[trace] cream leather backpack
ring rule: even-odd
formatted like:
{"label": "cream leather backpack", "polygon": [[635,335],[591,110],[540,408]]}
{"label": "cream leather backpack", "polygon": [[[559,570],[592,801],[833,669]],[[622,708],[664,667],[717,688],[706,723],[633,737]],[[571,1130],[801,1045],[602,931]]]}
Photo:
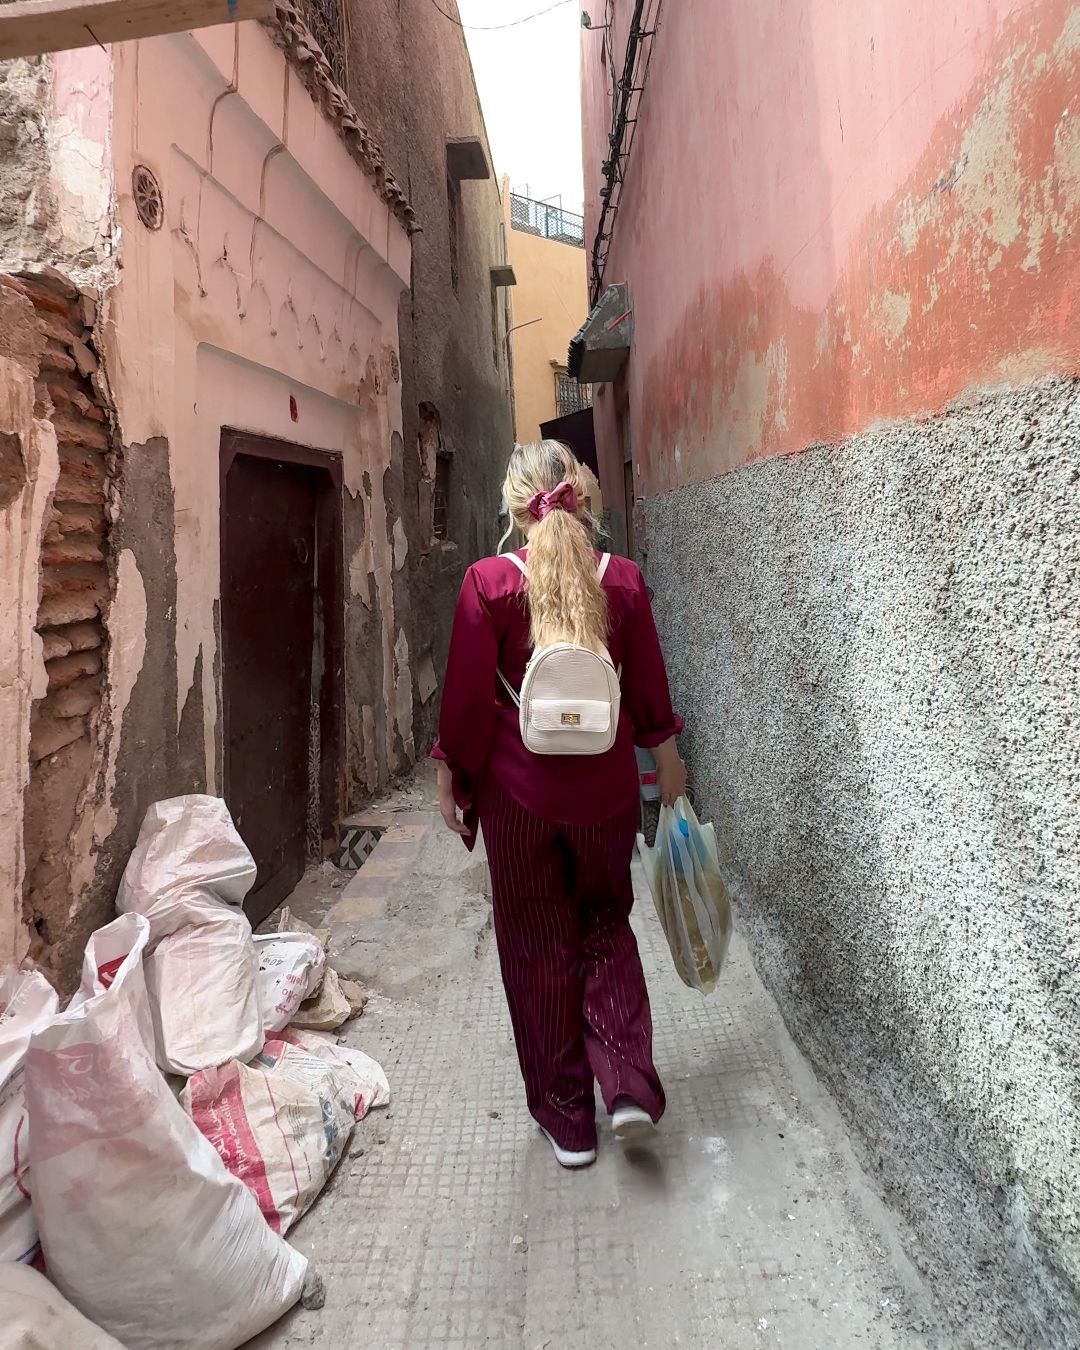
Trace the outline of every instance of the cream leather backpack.
{"label": "cream leather backpack", "polygon": [[[518,710],[522,741],[531,752],[542,755],[597,755],[612,749],[617,735],[621,701],[620,676],[606,650],[597,653],[570,643],[555,643],[535,651],[526,668],[519,695],[500,670],[498,676]],[[605,553],[598,564],[597,578],[602,584],[611,556]],[[528,567],[515,553],[505,555],[528,578]]]}

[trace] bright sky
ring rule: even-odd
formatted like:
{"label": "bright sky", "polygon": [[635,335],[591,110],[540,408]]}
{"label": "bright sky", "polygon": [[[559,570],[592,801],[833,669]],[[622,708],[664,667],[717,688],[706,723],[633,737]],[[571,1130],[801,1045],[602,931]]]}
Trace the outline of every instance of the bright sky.
{"label": "bright sky", "polygon": [[[512,188],[541,201],[562,194],[562,206],[575,212],[583,210],[579,60],[581,34],[579,5],[572,0],[553,11],[511,28],[487,32],[467,29],[467,36],[497,172],[509,174]],[[553,0],[457,0],[464,25],[505,24],[547,8]]]}

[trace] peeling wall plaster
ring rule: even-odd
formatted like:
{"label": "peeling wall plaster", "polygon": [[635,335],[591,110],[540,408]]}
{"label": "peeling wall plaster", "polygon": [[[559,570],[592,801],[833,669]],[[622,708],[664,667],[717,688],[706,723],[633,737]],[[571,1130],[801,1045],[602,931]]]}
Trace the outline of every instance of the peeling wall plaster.
{"label": "peeling wall plaster", "polygon": [[[91,718],[93,734],[72,772],[76,829],[49,867],[62,867],[56,897],[68,907],[57,979],[71,978],[74,950],[108,904],[147,797],[200,786],[220,791],[219,650],[219,440],[223,425],[274,436],[341,456],[347,498],[365,497],[368,517],[383,518],[382,483],[401,429],[397,311],[410,266],[409,237],[263,27],[248,24],[65,54],[0,79],[0,126],[34,106],[40,115],[19,149],[42,160],[13,212],[0,210],[0,244],[16,257],[61,265],[69,275],[102,288],[98,334],[120,447],[134,458],[128,483],[150,505],[165,493],[168,567],[139,565],[137,550],[147,546],[118,498],[109,506],[118,541],[112,564],[103,706]],[[41,561],[40,521],[56,472],[56,449],[46,423],[20,434],[34,481],[0,512],[26,627],[0,663],[16,673],[9,688],[0,674],[0,717],[11,724],[13,745],[25,742],[32,692],[41,693],[42,641],[34,633]],[[349,585],[379,616],[382,651],[353,654],[372,665],[380,715],[355,722],[364,742],[348,750],[372,766],[367,778],[373,791],[412,743],[411,672],[395,671],[394,538],[371,530],[360,566],[349,566]],[[22,891],[24,754],[1,789],[21,805],[0,826],[0,864],[13,897]],[[151,232],[138,219],[130,190],[134,166],[149,166],[163,191],[165,227]],[[9,378],[5,341],[0,336],[0,397],[33,407],[33,374]],[[0,946],[26,951],[21,912],[4,917]],[[160,738],[162,710],[174,710],[173,753],[144,761]],[[164,670],[173,685],[154,701],[150,686]],[[144,664],[161,662],[149,684]]]}
{"label": "peeling wall plaster", "polygon": [[[133,552],[124,548],[117,561],[115,591],[109,614],[109,646],[107,683],[110,695],[111,725],[107,743],[102,800],[94,822],[93,842],[96,846],[105,840],[115,826],[117,815],[113,801],[116,789],[116,774],[125,714],[142,667],[146,649],[147,623],[147,595]],[[86,879],[92,881],[92,869]]]}
{"label": "peeling wall plaster", "polygon": [[[1080,359],[1075,297],[1080,288],[1080,62],[1075,5],[1068,0],[1021,0],[1005,15],[989,0],[901,8],[771,0],[753,7],[695,8],[669,17],[655,53],[607,273],[632,282],[635,338],[625,386],[641,491],[663,490],[768,455],[842,439],[880,419],[932,411],[968,391],[1074,370]],[[608,127],[598,65],[585,60],[588,177],[597,175]],[[598,442],[608,490],[623,474],[614,395],[610,386],[596,395]],[[788,378],[764,377],[770,355],[783,360]],[[729,136],[685,135],[686,126],[729,128]],[[595,192],[587,192],[590,238],[595,225]],[[678,249],[652,247],[664,238],[683,241]],[[629,8],[619,0],[617,34]],[[751,59],[767,48],[770,62]]]}
{"label": "peeling wall plaster", "polygon": [[[115,125],[129,128],[116,147],[125,265],[110,305],[110,369],[125,442],[163,435],[168,441],[176,512],[177,710],[184,709],[197,667],[201,671],[206,757],[216,791],[218,718],[216,601],[220,585],[217,541],[219,502],[218,463],[221,426],[234,427],[341,454],[347,494],[363,493],[365,470],[378,486],[401,415],[398,386],[388,375],[396,345],[397,299],[408,278],[408,239],[265,33],[257,24],[157,40],[116,50]],[[390,670],[394,628],[390,547],[371,534],[364,561],[349,560],[347,584],[369,603],[369,576],[383,621],[383,668]],[[135,162],[147,163],[159,177],[165,199],[166,227],[155,235],[138,224],[126,185]],[[387,724],[406,736],[392,685],[383,691]],[[179,129],[169,110],[181,104],[190,111]],[[391,747],[384,745],[376,757],[386,766]],[[382,512],[376,485],[369,509]]]}
{"label": "peeling wall plaster", "polygon": [[[1077,1157],[1080,1138],[1077,949],[1077,485],[1080,481],[1080,6],[1073,0],[917,0],[902,6],[816,0],[760,0],[760,4],[669,6],[655,42],[606,274],[629,285],[635,311],[631,359],[616,387],[598,391],[594,412],[604,488],[621,511],[627,425],[645,556],[700,804],[713,820],[753,954],[794,1032],[836,1094],[868,1163],[909,1225],[905,1235],[964,1345],[1072,1347],[1080,1343]],[[611,108],[597,53],[600,35],[583,34],[589,239],[595,230]],[[621,51],[632,3],[615,0],[614,49]]]}

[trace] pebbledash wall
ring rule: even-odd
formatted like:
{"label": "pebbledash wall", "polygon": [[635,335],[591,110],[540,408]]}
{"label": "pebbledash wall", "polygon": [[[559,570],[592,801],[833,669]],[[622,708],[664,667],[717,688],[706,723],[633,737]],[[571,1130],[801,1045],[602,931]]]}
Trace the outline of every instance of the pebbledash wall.
{"label": "pebbledash wall", "polygon": [[[633,350],[619,383],[596,392],[598,438],[608,504],[622,500],[624,433],[629,439],[642,544],[703,814],[715,817],[744,932],[797,1037],[832,1086],[889,1196],[911,1221],[915,1254],[934,1279],[963,1345],[1065,1347],[1080,1343],[1080,343],[1080,6],[1060,0],[903,4],[663,3],[605,282],[629,282],[634,316]],[[613,30],[582,34],[589,243],[595,234],[611,104],[601,43],[613,39],[620,71],[633,0],[615,0]]]}
{"label": "pebbledash wall", "polygon": [[183,790],[221,791],[219,467],[220,428],[231,427],[340,453],[344,484],[346,605],[371,615],[366,644],[346,650],[348,800],[372,791],[411,761],[414,676],[395,606],[395,574],[403,568],[401,521],[384,487],[401,433],[398,302],[409,281],[412,208],[288,4],[278,26],[239,24],[0,67],[0,116],[12,148],[4,164],[0,248],[0,523],[4,627],[0,637],[0,720],[7,749],[2,776],[0,959],[35,959],[59,984],[70,982],[89,931],[110,915],[117,879],[148,803]]}

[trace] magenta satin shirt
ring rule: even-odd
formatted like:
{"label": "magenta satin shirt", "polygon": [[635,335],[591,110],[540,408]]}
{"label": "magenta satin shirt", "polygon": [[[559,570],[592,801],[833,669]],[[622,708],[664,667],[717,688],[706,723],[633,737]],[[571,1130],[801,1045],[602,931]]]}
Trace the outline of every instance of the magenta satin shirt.
{"label": "magenta satin shirt", "polygon": [[456,801],[466,812],[466,824],[475,824],[475,787],[488,772],[528,811],[544,819],[561,823],[596,824],[624,811],[637,799],[639,788],[634,745],[652,749],[682,731],[682,722],[672,710],[667,675],[646,588],[637,564],[613,554],[603,581],[609,608],[608,648],[616,667],[621,666],[621,716],[615,745],[602,756],[539,756],[526,749],[520,735],[517,712],[496,678],[499,668],[514,688],[519,688],[531,653],[524,577],[506,557],[489,557],[473,565],[465,575],[456,610],[441,706],[439,739],[431,755],[446,762],[453,772]]}

